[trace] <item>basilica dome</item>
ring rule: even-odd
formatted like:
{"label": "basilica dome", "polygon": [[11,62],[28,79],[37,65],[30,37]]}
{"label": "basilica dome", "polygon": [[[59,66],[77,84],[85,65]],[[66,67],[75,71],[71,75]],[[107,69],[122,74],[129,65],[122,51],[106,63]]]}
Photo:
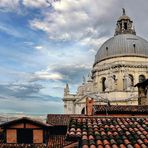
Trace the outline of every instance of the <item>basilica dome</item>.
{"label": "basilica dome", "polygon": [[76,94],[70,94],[67,86],[64,93],[64,112],[67,114],[71,113],[72,114],[78,114],[86,112],[86,103],[88,98],[93,98],[95,103],[101,105],[135,105],[139,104],[141,105],[146,104],[146,100],[143,99],[141,100],[138,95],[138,90],[135,85],[144,81],[148,78],[148,41],[138,36],[133,26],[133,22],[130,17],[127,16],[123,7],[123,12],[121,16],[117,19],[115,31],[114,36],[113,36],[105,42],[103,44],[99,49],[95,57],[95,61],[90,74],[87,80],[83,76],[83,83],[78,88]]}
{"label": "basilica dome", "polygon": [[96,63],[103,60],[110,58],[122,56],[139,56],[148,57],[148,41],[140,37],[133,34],[120,34],[113,37],[108,40],[101,46],[96,55],[95,59],[95,63]]}
{"label": "basilica dome", "polygon": [[143,57],[148,57],[148,41],[136,35],[135,29],[132,26],[133,21],[131,21],[130,17],[129,17],[125,14],[125,10],[123,8],[123,14],[117,21],[114,37],[111,38],[106,41],[100,48],[97,53],[95,57],[95,64],[96,64],[101,61],[104,60],[111,58],[118,57],[130,56]]}

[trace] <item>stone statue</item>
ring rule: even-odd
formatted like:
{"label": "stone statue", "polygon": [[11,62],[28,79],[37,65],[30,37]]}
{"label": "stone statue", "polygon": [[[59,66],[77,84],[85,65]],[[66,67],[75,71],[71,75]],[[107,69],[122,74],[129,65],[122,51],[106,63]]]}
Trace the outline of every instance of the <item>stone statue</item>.
{"label": "stone statue", "polygon": [[115,75],[111,76],[109,76],[108,81],[108,87],[110,91],[111,91],[115,90]]}
{"label": "stone statue", "polygon": [[86,79],[84,75],[83,77],[83,84],[87,83],[86,82]]}
{"label": "stone statue", "polygon": [[131,90],[132,84],[132,80],[129,74],[125,74],[124,77],[124,81],[123,79],[124,83],[123,81],[124,89],[125,90]]}
{"label": "stone statue", "polygon": [[105,91],[109,91],[109,87],[108,78],[107,78],[104,83],[105,85]]}
{"label": "stone statue", "polygon": [[66,86],[64,89],[64,96],[68,95],[69,93],[69,85],[67,83]]}

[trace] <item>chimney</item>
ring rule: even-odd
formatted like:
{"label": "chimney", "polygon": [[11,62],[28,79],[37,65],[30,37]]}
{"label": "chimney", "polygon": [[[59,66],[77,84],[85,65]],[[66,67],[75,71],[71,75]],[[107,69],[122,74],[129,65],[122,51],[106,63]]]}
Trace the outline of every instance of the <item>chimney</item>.
{"label": "chimney", "polygon": [[94,99],[89,97],[87,97],[86,100],[86,115],[91,116],[93,115],[93,111]]}
{"label": "chimney", "polygon": [[138,105],[148,105],[148,79],[135,85],[136,86],[138,87]]}

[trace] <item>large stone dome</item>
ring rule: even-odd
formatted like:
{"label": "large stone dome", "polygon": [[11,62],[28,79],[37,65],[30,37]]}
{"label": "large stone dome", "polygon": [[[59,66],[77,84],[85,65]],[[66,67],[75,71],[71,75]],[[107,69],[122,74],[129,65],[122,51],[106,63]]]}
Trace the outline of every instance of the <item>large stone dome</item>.
{"label": "large stone dome", "polygon": [[139,56],[148,57],[148,41],[140,37],[133,34],[121,34],[113,37],[108,40],[101,46],[96,55],[95,59],[95,63],[99,62],[106,59],[115,57],[124,56]]}
{"label": "large stone dome", "polygon": [[111,38],[106,41],[100,48],[97,53],[95,57],[95,64],[101,61],[106,59],[111,58],[122,56],[122,57],[127,56],[137,56],[148,57],[148,41],[138,36],[136,36],[136,34],[135,30],[132,26],[133,21],[125,14],[125,10],[123,7],[123,13],[121,17],[117,20],[116,26],[115,33],[114,37]]}

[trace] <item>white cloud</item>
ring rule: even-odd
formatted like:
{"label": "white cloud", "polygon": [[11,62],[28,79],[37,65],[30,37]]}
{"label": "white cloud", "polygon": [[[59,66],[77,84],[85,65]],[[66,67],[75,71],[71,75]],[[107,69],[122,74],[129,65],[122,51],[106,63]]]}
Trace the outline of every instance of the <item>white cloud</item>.
{"label": "white cloud", "polygon": [[8,7],[12,9],[14,9],[18,6],[19,2],[19,0],[0,0],[0,8],[4,8]]}
{"label": "white cloud", "polygon": [[38,8],[47,7],[51,5],[49,1],[47,0],[23,0],[23,2],[24,6],[29,7],[33,7]]}
{"label": "white cloud", "polygon": [[56,80],[62,79],[62,75],[58,73],[50,73],[46,71],[39,71],[41,72],[36,72],[35,75],[36,76],[41,79],[45,79]]}
{"label": "white cloud", "polygon": [[[77,0],[73,1],[69,0],[63,0],[59,2],[56,2],[52,3],[52,5],[53,11],[48,12],[48,11],[44,12],[43,14],[44,18],[42,19],[35,19],[30,21],[30,26],[34,29],[38,29],[43,31],[47,33],[49,37],[49,39],[60,40],[73,40],[82,42],[89,37],[91,41],[92,42],[101,36],[101,34],[105,31],[106,31],[101,24],[104,20],[104,19],[108,19],[108,16],[107,16],[103,18],[104,15],[106,15],[106,11],[111,7],[116,0],[108,0],[108,2],[107,3],[100,0],[94,0],[93,2],[90,0],[83,0],[79,1]],[[95,43],[94,46],[96,46]]]}
{"label": "white cloud", "polygon": [[28,81],[32,81],[45,80],[54,80],[54,81],[58,80],[62,80],[63,78],[62,74],[61,74],[57,72],[55,72],[51,70],[47,69],[48,70],[44,70],[38,71],[30,75],[30,80]]}
{"label": "white cloud", "polygon": [[40,50],[44,48],[43,46],[37,45],[39,46],[35,46],[35,49]]}
{"label": "white cloud", "polygon": [[[107,37],[93,38],[88,37],[81,40],[81,42],[82,45],[88,45],[89,44],[91,48],[90,50],[94,50],[96,53],[96,49],[97,51],[102,44],[103,43],[108,39]],[[97,48],[92,48],[95,47]]]}
{"label": "white cloud", "polygon": [[23,6],[33,8],[43,8],[51,6],[51,4],[52,4],[54,0],[0,0],[0,10],[5,11],[17,11],[17,7],[18,9],[21,2]]}

